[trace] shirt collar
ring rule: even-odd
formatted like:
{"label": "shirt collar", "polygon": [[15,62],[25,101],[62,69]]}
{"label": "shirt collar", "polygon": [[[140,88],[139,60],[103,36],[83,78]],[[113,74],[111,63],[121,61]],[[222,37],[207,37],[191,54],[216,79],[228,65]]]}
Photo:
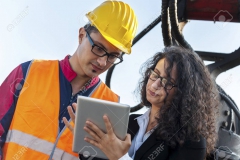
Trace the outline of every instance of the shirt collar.
{"label": "shirt collar", "polygon": [[[150,107],[144,114],[134,119],[135,120],[137,120],[138,124],[138,125],[143,127],[143,124],[145,128],[144,132],[146,129],[147,125],[149,122],[149,117],[151,109]],[[157,128],[159,124],[158,124],[155,126],[149,131],[147,132],[151,133]]]}
{"label": "shirt collar", "polygon": [[67,80],[70,82],[74,79],[77,75],[73,70],[70,65],[69,59],[69,55],[67,55],[64,59],[60,61],[60,66],[63,73]]}
{"label": "shirt collar", "polygon": [[134,119],[137,119],[138,122],[146,120],[149,120],[149,116],[150,112],[151,109],[149,108],[144,114]]}

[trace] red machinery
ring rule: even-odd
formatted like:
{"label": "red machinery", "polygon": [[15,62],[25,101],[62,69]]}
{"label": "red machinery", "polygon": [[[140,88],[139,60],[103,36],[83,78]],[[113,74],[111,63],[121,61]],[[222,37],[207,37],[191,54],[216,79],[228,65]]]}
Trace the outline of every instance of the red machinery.
{"label": "red machinery", "polygon": [[239,14],[240,6],[240,1],[238,0],[187,0],[186,5],[186,11],[187,15],[186,15],[188,19],[200,20],[215,21],[219,21],[226,22],[224,21],[236,22],[240,22],[240,12]]}

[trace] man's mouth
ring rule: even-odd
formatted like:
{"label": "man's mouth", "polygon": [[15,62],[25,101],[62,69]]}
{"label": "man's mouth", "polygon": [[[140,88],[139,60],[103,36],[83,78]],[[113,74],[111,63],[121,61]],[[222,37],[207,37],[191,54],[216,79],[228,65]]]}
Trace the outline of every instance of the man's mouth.
{"label": "man's mouth", "polygon": [[93,69],[95,72],[103,70],[103,69],[99,67],[96,65],[92,64]]}

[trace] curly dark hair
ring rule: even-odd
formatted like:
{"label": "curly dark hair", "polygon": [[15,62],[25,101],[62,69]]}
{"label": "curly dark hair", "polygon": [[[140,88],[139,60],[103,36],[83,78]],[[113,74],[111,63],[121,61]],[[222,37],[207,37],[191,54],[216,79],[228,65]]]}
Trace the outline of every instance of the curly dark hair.
{"label": "curly dark hair", "polygon": [[169,103],[165,97],[164,105],[160,107],[160,110],[156,119],[158,123],[157,132],[157,137],[167,142],[170,147],[174,148],[178,145],[182,145],[187,140],[198,141],[202,137],[206,138],[207,146],[207,156],[213,150],[217,139],[216,126],[216,120],[218,112],[219,96],[215,82],[213,81],[207,68],[200,57],[195,52],[178,47],[173,46],[165,48],[162,52],[157,53],[144,64],[141,69],[143,77],[139,84],[139,88],[141,95],[141,103],[147,107],[151,107],[151,103],[146,98],[146,86],[149,78],[148,74],[150,69],[154,70],[157,64],[161,59],[165,59],[169,66],[165,70],[168,78],[172,78],[169,76],[174,65],[176,66],[177,74],[176,84],[177,88],[173,99]]}

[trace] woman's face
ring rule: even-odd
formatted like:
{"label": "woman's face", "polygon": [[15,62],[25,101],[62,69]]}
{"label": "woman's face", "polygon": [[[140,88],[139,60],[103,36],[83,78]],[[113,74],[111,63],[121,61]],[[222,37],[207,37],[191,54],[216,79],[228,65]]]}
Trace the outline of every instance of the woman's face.
{"label": "woman's face", "polygon": [[[162,79],[163,80],[165,84],[171,85],[176,85],[177,73],[176,69],[176,65],[174,63],[172,70],[170,74],[171,78],[171,79],[168,78],[166,73],[164,69],[168,67],[168,63],[164,60],[166,59],[161,59],[157,64],[153,71],[151,76],[154,76],[156,80],[152,80],[151,77],[148,80],[146,88],[146,92],[147,100],[153,105],[151,106],[161,107],[164,103],[164,101],[165,97],[167,101],[171,101],[176,91],[176,87],[174,87],[170,90],[165,89],[161,84],[161,80],[160,78],[158,78],[156,79],[156,77],[160,77],[159,76],[164,78],[166,79]],[[167,78],[167,82],[166,80]]]}

